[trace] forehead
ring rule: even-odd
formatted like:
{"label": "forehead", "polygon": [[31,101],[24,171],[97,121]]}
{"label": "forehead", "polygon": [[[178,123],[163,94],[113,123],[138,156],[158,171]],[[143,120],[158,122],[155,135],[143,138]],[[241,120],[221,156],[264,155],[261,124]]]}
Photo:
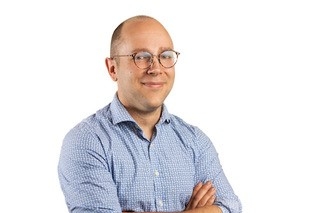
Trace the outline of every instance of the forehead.
{"label": "forehead", "polygon": [[124,25],[121,34],[121,41],[123,48],[130,50],[137,49],[148,49],[156,51],[160,49],[169,49],[167,48],[173,49],[173,43],[171,38],[169,34],[165,28],[160,23],[155,20],[149,19],[145,19],[141,20],[133,20],[129,22]]}

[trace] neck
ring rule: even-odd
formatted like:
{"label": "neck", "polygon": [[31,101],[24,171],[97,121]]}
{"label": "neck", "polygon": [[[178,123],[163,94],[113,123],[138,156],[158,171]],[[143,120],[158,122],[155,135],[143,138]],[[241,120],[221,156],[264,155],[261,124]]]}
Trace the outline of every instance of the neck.
{"label": "neck", "polygon": [[162,107],[160,107],[156,109],[156,110],[148,112],[144,112],[131,109],[127,109],[129,113],[137,123],[139,126],[143,131],[146,137],[150,140],[152,137],[155,126],[159,120],[161,115],[162,109]]}

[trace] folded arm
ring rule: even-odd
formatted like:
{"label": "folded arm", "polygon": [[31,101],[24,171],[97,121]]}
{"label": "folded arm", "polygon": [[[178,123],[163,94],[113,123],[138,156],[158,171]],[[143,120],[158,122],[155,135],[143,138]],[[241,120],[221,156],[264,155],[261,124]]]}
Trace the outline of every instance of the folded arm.
{"label": "folded arm", "polygon": [[[190,213],[222,213],[221,209],[217,205],[213,205],[214,202],[216,197],[216,191],[211,182],[207,180],[207,182],[203,184],[202,182],[199,183],[194,187],[192,195],[188,204],[186,208],[183,212]],[[125,213],[130,213],[128,212],[122,212]]]}

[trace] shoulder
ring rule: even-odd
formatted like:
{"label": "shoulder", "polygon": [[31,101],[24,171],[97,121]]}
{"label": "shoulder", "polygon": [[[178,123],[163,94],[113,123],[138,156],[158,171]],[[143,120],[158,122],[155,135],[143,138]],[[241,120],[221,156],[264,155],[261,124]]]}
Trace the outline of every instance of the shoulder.
{"label": "shoulder", "polygon": [[109,109],[109,105],[107,105],[107,106],[101,109],[100,109],[93,114],[85,118],[69,130],[65,136],[63,141],[65,146],[67,144],[74,146],[79,146],[88,145],[88,142],[92,142],[93,140],[97,140],[98,138],[97,136],[101,130],[101,126],[109,125],[108,124],[109,120],[108,117]]}
{"label": "shoulder", "polygon": [[214,140],[210,139],[208,135],[202,130],[199,127],[189,123],[184,120],[178,116],[174,115],[170,115],[172,116],[170,121],[171,121],[172,126],[175,130],[176,134],[183,140],[181,140],[187,147],[191,147],[197,156],[201,156],[204,154],[208,154],[216,157],[217,151],[214,145]]}
{"label": "shoulder", "polygon": [[211,145],[212,145],[212,142],[205,132],[201,130],[198,126],[191,124],[180,117],[175,115],[171,115],[170,124],[177,134],[181,135],[187,141],[195,146],[203,146],[204,144]]}
{"label": "shoulder", "polygon": [[200,135],[205,133],[197,126],[190,123],[186,121],[180,117],[176,115],[171,114],[170,119],[170,124],[175,128],[177,128],[184,132],[195,136],[199,136]]}

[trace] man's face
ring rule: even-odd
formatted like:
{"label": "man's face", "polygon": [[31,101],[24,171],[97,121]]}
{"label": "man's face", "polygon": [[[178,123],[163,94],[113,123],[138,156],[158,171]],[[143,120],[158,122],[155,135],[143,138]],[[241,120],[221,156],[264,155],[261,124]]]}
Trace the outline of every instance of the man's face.
{"label": "man's face", "polygon": [[[170,68],[165,68],[160,64],[156,57],[153,58],[153,64],[148,69],[141,69],[136,66],[132,57],[118,57],[119,63],[115,65],[115,77],[117,78],[118,88],[118,96],[121,102],[128,108],[144,112],[150,112],[159,109],[162,105],[165,99],[173,87],[175,72],[174,67]],[[125,25],[122,30],[122,41],[119,46],[118,53],[120,55],[126,55],[138,52],[139,51],[147,51],[154,55],[158,55],[164,51],[173,49],[172,41],[166,30],[158,23],[152,20],[136,21]]]}

